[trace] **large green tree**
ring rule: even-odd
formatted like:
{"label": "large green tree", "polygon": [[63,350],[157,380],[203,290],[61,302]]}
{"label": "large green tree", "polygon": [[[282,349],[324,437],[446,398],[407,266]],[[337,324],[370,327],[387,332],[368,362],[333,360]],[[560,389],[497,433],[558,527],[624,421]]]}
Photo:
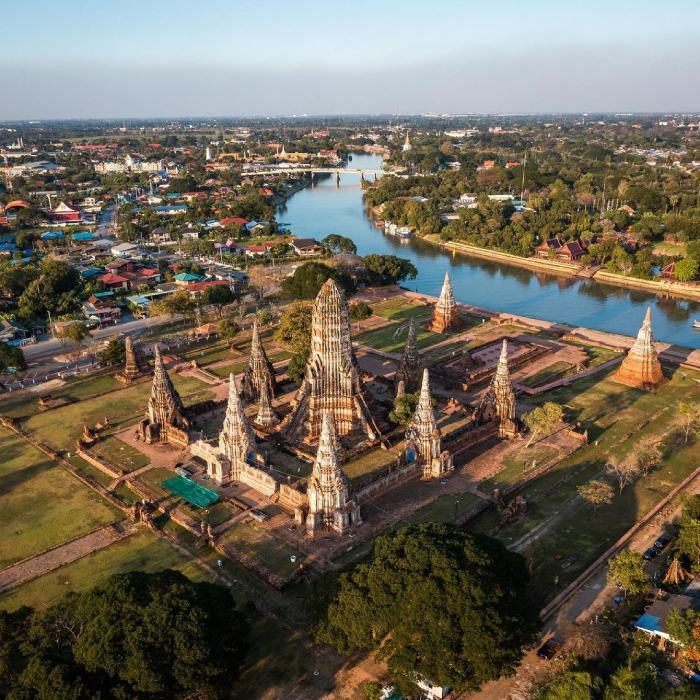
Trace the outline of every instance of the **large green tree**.
{"label": "large green tree", "polygon": [[483,535],[467,533],[449,524],[428,523],[379,536],[370,557],[339,577],[334,587],[328,587],[325,602],[319,603],[320,619],[317,641],[332,643],[343,654],[362,649],[376,650],[379,658],[385,659],[400,688],[411,691],[416,673],[439,685],[450,685],[458,689],[475,688],[484,682],[512,672],[522,656],[522,647],[533,642],[539,623],[536,607],[526,600],[526,587],[528,576],[524,558],[507,550],[501,542]]}
{"label": "large green tree", "polygon": [[249,626],[226,588],[213,584],[192,582],[179,572],[167,570],[153,574],[137,572],[114,575],[85,594],[68,593],[50,608],[27,613],[26,609],[14,614],[0,613],[0,630],[4,634],[0,646],[0,684],[13,688],[8,697],[16,699],[62,698],[73,700],[95,700],[99,698],[164,700],[174,698],[229,697],[231,684],[238,674],[248,649]]}
{"label": "large green tree", "polygon": [[23,371],[27,369],[27,364],[22,349],[19,347],[10,346],[8,343],[0,341],[0,372],[4,371],[7,368],[12,368]]}
{"label": "large green tree", "polygon": [[410,260],[387,254],[382,255],[378,254],[370,254],[364,257],[364,261],[369,271],[371,283],[376,286],[396,284],[409,279],[415,279],[418,273],[417,269]]}
{"label": "large green tree", "polygon": [[293,354],[287,370],[288,377],[294,381],[300,382],[303,377],[310,352],[311,336],[311,325],[312,311],[311,304],[299,301],[294,303],[287,307],[280,320],[280,325],[275,335],[277,340],[289,346]]}
{"label": "large green tree", "polygon": [[319,262],[308,262],[294,270],[294,274],[282,281],[282,289],[290,298],[300,300],[310,300],[315,298],[325,282],[330,278],[335,280],[347,296],[351,296],[357,290],[353,279],[339,269],[333,268]]}

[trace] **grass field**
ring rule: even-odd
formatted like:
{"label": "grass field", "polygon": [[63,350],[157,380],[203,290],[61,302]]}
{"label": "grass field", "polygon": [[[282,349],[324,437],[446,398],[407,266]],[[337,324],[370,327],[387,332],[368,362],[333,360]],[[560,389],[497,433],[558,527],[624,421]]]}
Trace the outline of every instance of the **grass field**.
{"label": "grass field", "polygon": [[406,450],[402,443],[397,446],[389,450],[385,450],[378,447],[343,465],[343,470],[352,483],[356,483],[385,468],[389,465],[396,463],[397,458]]}
{"label": "grass field", "polygon": [[108,463],[121,468],[128,472],[136,470],[148,465],[151,461],[145,454],[124,442],[115,436],[108,436],[107,438],[95,444],[91,451],[99,457],[105,459]]}
{"label": "grass field", "polygon": [[[273,573],[283,577],[289,575],[303,563],[306,557],[300,552],[285,542],[276,538],[266,530],[252,521],[245,521],[237,524],[225,531],[221,537],[222,541],[233,546],[262,564]],[[291,556],[295,556],[297,561],[291,562]]]}
{"label": "grass field", "polygon": [[[529,471],[542,465],[543,461],[551,459],[557,452],[556,448],[535,444],[528,448],[523,445],[506,456],[502,461],[503,467],[495,476],[481,482],[478,487],[483,493],[491,494],[495,488],[503,489],[513,485],[526,476]],[[534,468],[532,465],[534,460],[536,464]]]}
{"label": "grass field", "polygon": [[99,496],[18,436],[0,427],[0,448],[2,455],[0,462],[0,568],[33,555],[47,548],[86,533],[102,525],[123,518],[122,513],[111,506]]}
{"label": "grass field", "polygon": [[528,387],[536,387],[544,385],[569,375],[575,368],[573,364],[563,361],[557,361],[548,366],[541,369],[534,374],[518,381],[519,384]]}
{"label": "grass field", "polygon": [[[144,414],[151,389],[151,382],[145,382],[99,397],[87,398],[76,403],[47,412],[30,416],[23,423],[23,427],[55,450],[73,450],[77,439],[82,435],[84,425],[91,426],[109,416],[113,428],[122,428],[136,422]],[[187,404],[186,395],[197,392],[198,401],[214,395],[206,389],[207,385],[194,377],[170,374],[175,386]]]}
{"label": "grass field", "polygon": [[455,519],[455,512],[458,518],[464,515],[474,506],[482,500],[473,494],[467,492],[460,494],[446,494],[419,509],[410,516],[401,521],[400,526],[416,525],[426,522],[453,522]]}
{"label": "grass field", "polygon": [[[699,373],[676,371],[670,382],[654,392],[645,392],[616,384],[608,378],[614,370],[585,378],[568,387],[561,387],[531,401],[551,400],[566,404],[572,417],[581,421],[588,430],[591,443],[557,465],[511,496],[524,495],[529,501],[567,475],[575,476],[529,510],[526,516],[500,530],[498,537],[511,545],[540,527],[544,528],[532,542],[522,542],[521,552],[532,561],[533,580],[544,602],[567,584],[700,464],[700,439],[686,444],[674,426],[677,405],[682,395],[693,390],[690,400],[696,401],[700,398]],[[663,446],[664,458],[660,467],[626,487],[621,495],[616,495],[611,506],[602,506],[593,520],[591,507],[578,496],[577,487],[595,478],[605,477],[605,466],[610,456],[623,457],[644,437],[653,437]],[[469,528],[486,533],[498,523],[499,515],[492,511]],[[630,432],[664,408],[668,409],[632,436]]]}
{"label": "grass field", "polygon": [[[366,331],[357,335],[353,339],[356,343],[374,348],[378,350],[400,354],[405,346],[408,330],[408,324],[391,323],[393,324],[373,330]],[[419,350],[449,339],[449,335],[435,333],[420,325],[416,327],[417,335],[417,343]]]}
{"label": "grass field", "polygon": [[50,605],[68,591],[82,592],[89,589],[103,579],[111,575],[136,570],[154,572],[169,568],[180,570],[191,579],[199,581],[211,579],[200,568],[186,559],[167,543],[145,529],[140,529],[136,533],[105,548],[0,595],[0,609],[12,610],[24,605],[39,607]]}
{"label": "grass field", "polygon": [[621,351],[611,348],[607,348],[583,343],[567,341],[567,344],[575,345],[583,348],[589,357],[586,366],[589,369],[596,367],[620,355]]}

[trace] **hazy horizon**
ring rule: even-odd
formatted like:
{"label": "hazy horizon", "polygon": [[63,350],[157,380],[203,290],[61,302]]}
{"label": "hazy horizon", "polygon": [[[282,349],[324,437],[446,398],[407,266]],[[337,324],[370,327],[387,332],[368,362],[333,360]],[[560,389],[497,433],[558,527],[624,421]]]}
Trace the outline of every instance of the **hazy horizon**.
{"label": "hazy horizon", "polygon": [[62,5],[43,0],[8,0],[2,17],[8,30],[2,39],[0,82],[0,120],[221,118],[306,115],[454,113],[463,114],[700,113],[700,55],[693,34],[700,20],[700,4],[682,1],[662,12],[650,0],[610,2],[594,0],[581,7],[563,6],[553,0],[533,0],[523,15],[520,2],[503,0],[495,11],[478,2],[448,0],[440,3],[387,1],[380,5],[360,0],[347,7],[331,7],[316,0],[295,7],[277,0],[263,4],[213,0],[195,12],[181,0],[93,5],[85,0]]}

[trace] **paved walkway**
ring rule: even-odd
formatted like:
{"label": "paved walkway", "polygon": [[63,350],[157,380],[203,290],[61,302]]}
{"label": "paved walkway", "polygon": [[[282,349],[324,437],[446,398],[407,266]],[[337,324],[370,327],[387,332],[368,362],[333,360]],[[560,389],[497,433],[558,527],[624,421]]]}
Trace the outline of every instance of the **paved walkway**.
{"label": "paved walkway", "polygon": [[111,525],[104,527],[14,565],[0,571],[0,593],[34,579],[110,545],[119,540],[132,534],[136,529],[136,525],[132,523],[121,524],[116,528]]}

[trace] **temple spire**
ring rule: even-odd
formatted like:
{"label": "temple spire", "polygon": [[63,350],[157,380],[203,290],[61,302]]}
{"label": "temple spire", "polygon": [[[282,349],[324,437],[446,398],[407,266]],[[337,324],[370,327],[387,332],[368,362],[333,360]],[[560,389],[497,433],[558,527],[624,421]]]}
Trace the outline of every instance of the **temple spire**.
{"label": "temple spire", "polygon": [[508,366],[508,341],[504,337],[501,353],[491,382],[475,414],[482,420],[494,420],[498,422],[497,433],[499,437],[513,437],[518,431],[518,426],[516,420],[516,403]]}
{"label": "temple spire", "polygon": [[229,397],[223,427],[219,439],[221,452],[231,460],[245,461],[248,455],[254,450],[255,444],[254,435],[244,411],[242,402],[236,386],[235,375],[231,372],[229,380]]}
{"label": "temple spire", "polygon": [[448,454],[441,451],[441,438],[433,408],[430,387],[429,372],[425,368],[423,375],[420,396],[415,412],[406,434],[406,445],[407,455],[421,462],[423,479],[440,475],[452,468],[452,463]]}
{"label": "temple spire", "polygon": [[184,409],[180,396],[174,387],[165,368],[158,343],[155,348],[154,377],[148,407],[148,412],[151,422],[163,424],[171,422],[171,416],[174,412],[181,413]]}
{"label": "temple spire", "polygon": [[120,381],[127,384],[144,375],[145,371],[142,365],[141,358],[141,353],[135,350],[131,336],[127,336],[125,340],[125,366],[123,370],[115,375]]}
{"label": "temple spire", "polygon": [[634,344],[623,361],[619,369],[613,377],[613,381],[629,386],[646,390],[654,390],[669,380],[663,374],[653,337],[651,322],[651,308],[648,307],[644,320]]}
{"label": "temple spire", "polygon": [[327,530],[336,530],[342,534],[352,524],[360,521],[359,507],[350,498],[350,489],[348,480],[342,469],[337,452],[337,440],[334,422],[330,413],[324,413],[316,458],[307,488],[308,504],[308,513],[306,521],[308,533],[313,535],[316,531]]}
{"label": "temple spire", "polygon": [[394,383],[398,395],[398,385],[403,382],[405,391],[412,393],[418,389],[421,379],[421,375],[422,369],[419,355],[417,345],[416,331],[414,319],[411,317],[406,343],[402,357],[394,377]]}
{"label": "temple spire", "polygon": [[435,332],[442,333],[459,329],[461,325],[461,318],[455,302],[449,271],[447,271],[444,280],[439,299],[434,309],[431,328]]}
{"label": "temple spire", "polygon": [[260,391],[263,384],[267,384],[270,396],[274,396],[276,392],[276,382],[274,369],[266,354],[263,344],[260,340],[257,321],[256,319],[253,325],[251,340],[250,353],[242,383],[242,394],[249,403],[257,402],[260,397]]}
{"label": "temple spire", "polygon": [[304,378],[294,400],[293,409],[285,420],[285,433],[288,439],[300,439],[308,444],[316,442],[321,434],[323,415],[327,412],[331,413],[338,434],[344,436],[351,434],[359,441],[367,439],[373,440],[379,436],[379,430],[367,404],[368,396],[356,365],[352,344],[349,311],[346,298],[335,280],[329,278],[323,285],[314,302],[312,310],[311,348]]}
{"label": "temple spire", "polygon": [[279,423],[279,419],[272,408],[267,384],[263,383],[261,386],[259,406],[257,415],[255,419],[255,423],[261,426],[268,427],[274,426]]}

